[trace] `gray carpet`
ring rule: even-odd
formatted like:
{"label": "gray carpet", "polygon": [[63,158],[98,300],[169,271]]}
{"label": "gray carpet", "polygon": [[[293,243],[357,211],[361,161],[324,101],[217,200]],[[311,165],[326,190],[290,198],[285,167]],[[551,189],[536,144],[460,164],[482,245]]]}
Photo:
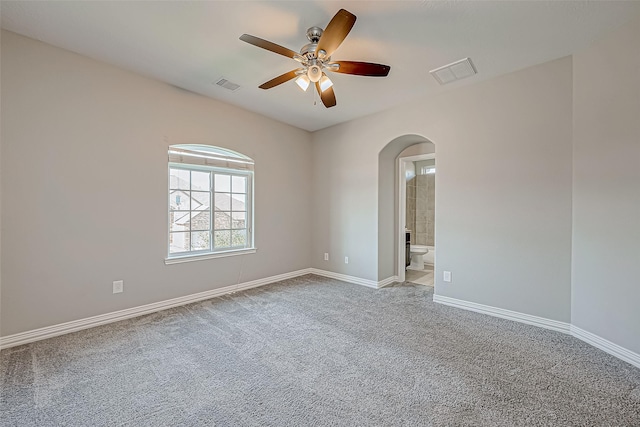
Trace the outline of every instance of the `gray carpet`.
{"label": "gray carpet", "polygon": [[567,335],[432,303],[430,287],[408,284],[377,290],[311,275],[170,310],[2,351],[1,362],[2,391],[1,426],[448,426],[640,426],[640,370]]}

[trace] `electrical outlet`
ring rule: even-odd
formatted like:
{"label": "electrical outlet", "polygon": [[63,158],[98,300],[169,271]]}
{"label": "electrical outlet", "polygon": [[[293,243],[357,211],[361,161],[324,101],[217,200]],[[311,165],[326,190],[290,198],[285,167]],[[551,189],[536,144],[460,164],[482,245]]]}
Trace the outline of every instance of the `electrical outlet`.
{"label": "electrical outlet", "polygon": [[123,280],[113,281],[113,294],[120,293],[124,292],[123,291]]}
{"label": "electrical outlet", "polygon": [[345,257],[345,264],[348,264],[349,263],[349,259],[346,255]]}
{"label": "electrical outlet", "polygon": [[449,271],[443,271],[443,281],[446,282],[451,282],[452,280],[452,273]]}
{"label": "electrical outlet", "polygon": [[328,253],[324,253],[324,260],[327,261],[329,260],[329,255]]}

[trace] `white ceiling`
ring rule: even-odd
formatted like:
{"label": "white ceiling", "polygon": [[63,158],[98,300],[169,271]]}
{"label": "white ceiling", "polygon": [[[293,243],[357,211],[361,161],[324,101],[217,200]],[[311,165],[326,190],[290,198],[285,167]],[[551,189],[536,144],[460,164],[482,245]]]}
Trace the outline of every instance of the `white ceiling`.
{"label": "white ceiling", "polygon": [[[277,1],[141,1],[74,2],[66,1],[35,2],[3,0],[0,7],[2,28],[149,76],[179,87],[250,110],[306,130],[312,131],[386,109],[398,103],[479,81],[567,55],[580,50],[640,13],[640,2],[582,1]],[[341,7],[357,15],[356,24],[343,44],[331,57],[335,60],[353,60],[383,63],[392,66],[388,78],[371,78],[332,73],[338,106],[325,109],[310,89],[304,93],[291,81],[269,90],[258,89],[259,84],[298,67],[295,61],[240,41],[238,36],[248,33],[298,51],[306,42],[306,28],[316,25],[323,28]],[[427,71],[469,56],[478,70],[478,75],[446,86],[440,86]],[[242,86],[237,92],[229,92],[213,84],[222,76]]]}

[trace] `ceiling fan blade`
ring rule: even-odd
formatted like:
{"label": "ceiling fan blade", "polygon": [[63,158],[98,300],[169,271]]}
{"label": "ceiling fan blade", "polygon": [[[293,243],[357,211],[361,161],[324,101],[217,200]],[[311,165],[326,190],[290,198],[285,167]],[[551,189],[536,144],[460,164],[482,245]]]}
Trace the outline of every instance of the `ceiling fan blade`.
{"label": "ceiling fan blade", "polygon": [[247,34],[243,34],[239,39],[243,41],[253,45],[270,51],[279,54],[296,60],[300,60],[301,55],[289,49],[266,40]]}
{"label": "ceiling fan blade", "polygon": [[[390,66],[374,63],[351,61],[333,61],[327,65],[327,70],[335,72],[362,76],[385,77],[389,74]],[[332,65],[337,63],[338,67],[332,66]]]}
{"label": "ceiling fan blade", "polygon": [[328,24],[319,41],[316,52],[325,51],[323,58],[327,58],[331,56],[333,52],[337,49],[349,33],[356,21],[356,16],[343,9],[340,9]]}
{"label": "ceiling fan blade", "polygon": [[296,77],[301,69],[297,69],[283,74],[271,80],[266,82],[259,86],[259,88],[264,89],[269,89],[279,85],[288,81]]}
{"label": "ceiling fan blade", "polygon": [[320,83],[316,81],[315,85],[318,92],[322,101],[326,108],[330,108],[336,105],[336,100],[334,92],[332,87],[327,88],[324,92],[321,90]]}

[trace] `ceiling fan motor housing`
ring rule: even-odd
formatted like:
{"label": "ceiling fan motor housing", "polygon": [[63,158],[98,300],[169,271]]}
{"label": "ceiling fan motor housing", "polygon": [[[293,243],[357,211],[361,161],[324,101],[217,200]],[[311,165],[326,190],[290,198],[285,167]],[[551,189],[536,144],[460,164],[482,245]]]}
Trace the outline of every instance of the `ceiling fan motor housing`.
{"label": "ceiling fan motor housing", "polygon": [[[317,47],[324,30],[319,27],[315,26],[309,28],[307,31],[307,37],[310,42],[301,48],[300,53],[303,57],[306,57],[308,61],[307,68],[307,76],[311,82],[318,82],[322,76],[323,62],[329,60],[329,58],[324,58],[324,55],[318,56]],[[327,52],[321,51],[320,53],[325,53]]]}
{"label": "ceiling fan motor housing", "polygon": [[330,58],[326,58],[326,52],[323,50],[317,51],[317,47],[320,39],[323,33],[323,29],[319,27],[312,27],[307,30],[307,37],[310,42],[301,48],[300,52],[302,56],[306,57],[308,59],[314,59],[316,58],[327,61]]}
{"label": "ceiling fan motor housing", "polygon": [[308,39],[311,43],[315,43],[317,44],[321,37],[323,33],[323,29],[319,27],[315,26],[314,27],[310,27],[307,31],[306,35]]}
{"label": "ceiling fan motor housing", "polygon": [[300,53],[301,55],[307,59],[312,59],[316,57],[316,55],[317,43],[308,43],[301,48]]}

